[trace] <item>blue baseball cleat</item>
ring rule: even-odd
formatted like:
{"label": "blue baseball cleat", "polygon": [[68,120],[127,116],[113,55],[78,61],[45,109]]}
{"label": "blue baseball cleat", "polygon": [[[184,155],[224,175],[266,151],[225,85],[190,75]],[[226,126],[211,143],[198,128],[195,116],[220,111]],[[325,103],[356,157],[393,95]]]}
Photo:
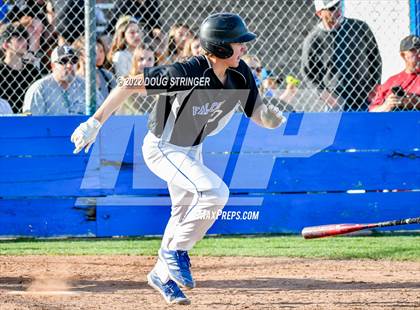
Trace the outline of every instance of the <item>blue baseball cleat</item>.
{"label": "blue baseball cleat", "polygon": [[189,305],[190,301],[184,294],[178,286],[173,280],[170,280],[164,284],[153,269],[147,276],[148,284],[159,292],[164,298],[167,303],[170,304]]}
{"label": "blue baseball cleat", "polygon": [[187,251],[175,250],[169,250],[159,249],[159,259],[164,262],[168,269],[169,277],[179,285],[187,288],[191,289],[195,287],[195,283],[192,277],[190,269],[190,259]]}

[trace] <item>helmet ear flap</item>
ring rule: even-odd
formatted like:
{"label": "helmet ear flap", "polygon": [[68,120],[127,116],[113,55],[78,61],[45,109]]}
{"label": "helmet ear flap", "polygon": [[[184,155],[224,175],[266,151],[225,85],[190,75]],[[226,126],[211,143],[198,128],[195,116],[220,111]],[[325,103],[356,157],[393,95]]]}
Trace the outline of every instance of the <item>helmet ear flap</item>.
{"label": "helmet ear flap", "polygon": [[231,57],[233,54],[233,50],[230,45],[231,44],[221,43],[217,43],[211,42],[204,40],[199,40],[201,41],[201,45],[203,49],[219,58],[225,59]]}

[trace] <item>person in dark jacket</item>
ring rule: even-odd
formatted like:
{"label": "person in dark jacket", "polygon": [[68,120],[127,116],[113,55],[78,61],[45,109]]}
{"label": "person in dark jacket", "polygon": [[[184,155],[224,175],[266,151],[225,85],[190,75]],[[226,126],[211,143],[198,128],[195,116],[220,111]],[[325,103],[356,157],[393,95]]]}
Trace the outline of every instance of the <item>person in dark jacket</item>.
{"label": "person in dark jacket", "polygon": [[321,20],[304,40],[302,51],[302,73],[312,86],[319,91],[321,100],[325,101],[329,110],[360,111],[367,110],[369,95],[381,81],[382,67],[382,61],[376,40],[369,26],[363,21],[343,17],[341,11],[340,0],[314,0],[317,15]]}
{"label": "person in dark jacket", "polygon": [[8,101],[12,108],[14,113],[21,113],[24,100],[24,96],[27,90],[32,83],[41,77],[39,69],[34,65],[35,57],[28,51],[29,43],[29,35],[25,28],[21,25],[15,26],[11,24],[4,29],[0,39],[2,49],[4,52],[4,58],[0,62],[0,98]]}

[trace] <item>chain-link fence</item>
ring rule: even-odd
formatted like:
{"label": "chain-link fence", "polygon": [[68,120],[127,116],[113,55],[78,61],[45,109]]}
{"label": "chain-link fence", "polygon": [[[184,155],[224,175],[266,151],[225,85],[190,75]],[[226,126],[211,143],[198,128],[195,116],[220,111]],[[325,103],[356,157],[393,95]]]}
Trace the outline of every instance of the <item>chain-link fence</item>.
{"label": "chain-link fence", "polygon": [[[379,86],[391,75],[403,70],[404,63],[400,64],[399,71],[389,72],[384,77],[382,68],[388,65],[383,60],[401,59],[399,53],[399,41],[410,32],[408,28],[396,34],[394,29],[402,29],[401,23],[409,22],[409,0],[365,0],[359,10],[351,1],[319,0],[317,16],[313,0],[215,1],[196,0],[177,2],[165,0],[96,1],[95,11],[97,32],[96,51],[96,104],[100,105],[115,85],[118,77],[137,74],[146,66],[166,64],[185,59],[200,52],[197,36],[199,27],[206,16],[218,12],[236,12],[244,18],[250,30],[258,35],[257,41],[248,44],[248,55],[243,57],[253,71],[261,96],[270,101],[286,103],[286,109],[292,111],[367,111],[369,106],[382,106],[392,92],[396,93],[396,100],[390,110],[413,109],[418,102],[418,81],[401,81],[400,93],[395,89],[386,91]],[[2,60],[0,67],[0,114],[30,112],[34,115],[85,114],[85,30],[84,0],[38,0],[0,1]],[[149,111],[157,98],[132,96],[116,114],[142,114]],[[396,43],[391,46],[384,44],[380,33],[392,33],[395,39],[385,39]],[[59,49],[52,53],[56,47],[65,45],[73,47]]]}

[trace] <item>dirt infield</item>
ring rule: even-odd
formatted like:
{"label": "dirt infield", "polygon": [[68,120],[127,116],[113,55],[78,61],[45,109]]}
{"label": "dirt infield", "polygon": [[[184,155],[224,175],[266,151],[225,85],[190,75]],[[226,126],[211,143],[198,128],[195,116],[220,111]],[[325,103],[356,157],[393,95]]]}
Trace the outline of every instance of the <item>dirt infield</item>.
{"label": "dirt infield", "polygon": [[[192,291],[185,291],[192,301],[191,306],[174,306],[183,309],[368,309],[411,309],[420,308],[420,262],[400,262],[361,260],[340,261],[278,258],[230,257],[192,257],[194,275],[197,281],[197,288]],[[0,256],[0,310],[21,309],[112,309],[164,309],[168,308],[160,296],[145,283],[145,276],[154,263],[155,258],[140,256]]]}

